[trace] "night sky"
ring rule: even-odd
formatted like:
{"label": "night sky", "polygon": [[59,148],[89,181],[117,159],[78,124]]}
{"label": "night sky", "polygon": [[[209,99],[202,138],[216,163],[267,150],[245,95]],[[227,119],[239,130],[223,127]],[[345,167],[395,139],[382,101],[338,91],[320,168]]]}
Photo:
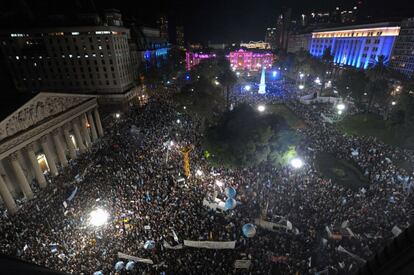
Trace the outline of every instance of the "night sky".
{"label": "night sky", "polygon": [[[45,0],[15,0],[8,3],[3,0],[0,9],[2,13],[20,9],[22,2],[26,2],[38,17],[55,13],[75,13],[82,10],[91,10],[91,2],[94,2],[97,9],[114,8],[120,9],[124,17],[133,16],[137,18],[138,22],[148,25],[153,25],[160,14],[166,14],[172,26],[177,25],[184,25],[185,29],[186,39],[191,42],[233,42],[263,39],[266,27],[275,25],[277,15],[281,12],[282,8],[291,7],[293,14],[297,14],[332,10],[337,6],[350,8],[358,1],[350,0],[211,0],[207,1],[173,0],[149,0],[145,1],[141,0],[94,0],[77,0],[67,1]],[[399,16],[414,16],[414,10],[410,9],[410,0],[364,0],[362,6],[366,8],[364,12],[376,18],[395,18]]]}

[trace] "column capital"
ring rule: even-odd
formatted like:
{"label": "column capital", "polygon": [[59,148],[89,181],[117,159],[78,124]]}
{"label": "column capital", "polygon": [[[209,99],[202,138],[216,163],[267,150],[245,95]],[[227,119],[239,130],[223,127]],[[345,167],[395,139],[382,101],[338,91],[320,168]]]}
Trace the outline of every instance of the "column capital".
{"label": "column capital", "polygon": [[14,153],[10,154],[10,158],[13,162],[14,161],[18,160],[18,156],[17,152],[12,152]]}
{"label": "column capital", "polygon": [[59,134],[60,132],[58,127],[56,130],[55,128],[52,132],[52,135],[55,136]]}
{"label": "column capital", "polygon": [[40,138],[41,143],[45,143],[49,140],[48,139],[47,135],[45,135]]}
{"label": "column capital", "polygon": [[26,149],[29,151],[34,151],[34,147],[35,147],[33,142],[29,144],[26,146]]}

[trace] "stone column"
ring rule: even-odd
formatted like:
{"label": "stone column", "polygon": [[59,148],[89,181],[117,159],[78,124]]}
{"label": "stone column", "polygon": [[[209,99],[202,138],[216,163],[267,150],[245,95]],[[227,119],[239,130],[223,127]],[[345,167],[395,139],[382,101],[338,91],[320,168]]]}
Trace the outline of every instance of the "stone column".
{"label": "stone column", "polygon": [[65,128],[64,126],[64,135],[66,142],[67,145],[69,150],[69,155],[71,159],[76,159],[76,150],[69,133],[69,129],[67,125]]}
{"label": "stone column", "polygon": [[61,137],[59,134],[59,130],[58,132],[57,130],[53,132],[53,138],[57,152],[60,164],[64,167],[65,167],[69,164],[68,163],[63,145],[62,144]]}
{"label": "stone column", "polygon": [[15,202],[3,179],[1,175],[0,176],[0,194],[5,205],[8,210],[11,214],[13,214],[17,212],[17,207]]}
{"label": "stone column", "polygon": [[101,138],[104,134],[101,122],[100,116],[97,108],[95,108],[94,111],[94,115],[97,128],[98,133]]}
{"label": "stone column", "polygon": [[81,128],[86,145],[87,148],[91,147],[91,140],[90,136],[88,132],[87,123],[85,114],[82,114],[81,117]]}
{"label": "stone column", "polygon": [[48,141],[47,136],[43,136],[41,139],[41,145],[44,152],[46,156],[47,161],[50,171],[51,175],[55,176],[58,175],[58,172],[54,157],[51,150],[50,149]]}
{"label": "stone column", "polygon": [[29,184],[26,177],[25,176],[23,171],[18,160],[18,157],[16,153],[14,153],[10,155],[10,161],[17,178],[18,184],[21,190],[28,200],[33,198],[33,193]]}
{"label": "stone column", "polygon": [[37,160],[36,156],[34,152],[34,148],[33,144],[29,144],[27,147],[27,151],[33,170],[34,170],[36,179],[40,187],[42,188],[46,187],[47,183],[42,171],[41,170]]}
{"label": "stone column", "polygon": [[92,135],[92,138],[93,142],[97,140],[98,137],[95,125],[91,111],[88,111],[87,115],[88,121],[89,122]]}
{"label": "stone column", "polygon": [[72,123],[75,135],[77,145],[79,149],[80,153],[82,153],[83,154],[86,150],[85,146],[84,146],[80,132],[80,130],[78,124],[76,120],[75,119]]}

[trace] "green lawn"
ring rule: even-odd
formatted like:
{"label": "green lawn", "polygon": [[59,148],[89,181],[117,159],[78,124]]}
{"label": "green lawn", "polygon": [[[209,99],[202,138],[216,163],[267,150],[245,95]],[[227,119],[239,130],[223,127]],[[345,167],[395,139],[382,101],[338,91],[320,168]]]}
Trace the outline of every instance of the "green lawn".
{"label": "green lawn", "polygon": [[377,138],[385,143],[393,145],[399,144],[400,141],[396,132],[396,131],[388,126],[386,121],[383,120],[381,116],[376,115],[372,114],[359,114],[355,115],[346,117],[341,121],[337,124],[340,129],[347,134],[359,136],[372,136]]}
{"label": "green lawn", "polygon": [[267,107],[268,112],[274,113],[283,116],[286,121],[290,127],[295,129],[302,128],[306,126],[304,122],[295,114],[288,108],[285,105],[281,104],[274,104]]}

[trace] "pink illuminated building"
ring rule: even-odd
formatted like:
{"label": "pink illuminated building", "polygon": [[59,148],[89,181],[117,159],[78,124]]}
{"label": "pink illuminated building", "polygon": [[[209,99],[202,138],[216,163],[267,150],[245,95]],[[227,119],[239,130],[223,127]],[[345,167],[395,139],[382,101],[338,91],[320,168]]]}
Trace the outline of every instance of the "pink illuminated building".
{"label": "pink illuminated building", "polygon": [[230,52],[229,56],[230,64],[234,70],[244,70],[244,69],[257,71],[262,69],[262,67],[266,68],[270,68],[272,66],[274,59],[274,55],[271,53],[256,53],[252,51],[248,51],[241,49],[237,51]]}
{"label": "pink illuminated building", "polygon": [[216,54],[195,53],[194,53],[186,51],[186,68],[188,71],[192,69],[191,68],[197,65],[203,60],[213,58],[217,57],[216,56]]}

